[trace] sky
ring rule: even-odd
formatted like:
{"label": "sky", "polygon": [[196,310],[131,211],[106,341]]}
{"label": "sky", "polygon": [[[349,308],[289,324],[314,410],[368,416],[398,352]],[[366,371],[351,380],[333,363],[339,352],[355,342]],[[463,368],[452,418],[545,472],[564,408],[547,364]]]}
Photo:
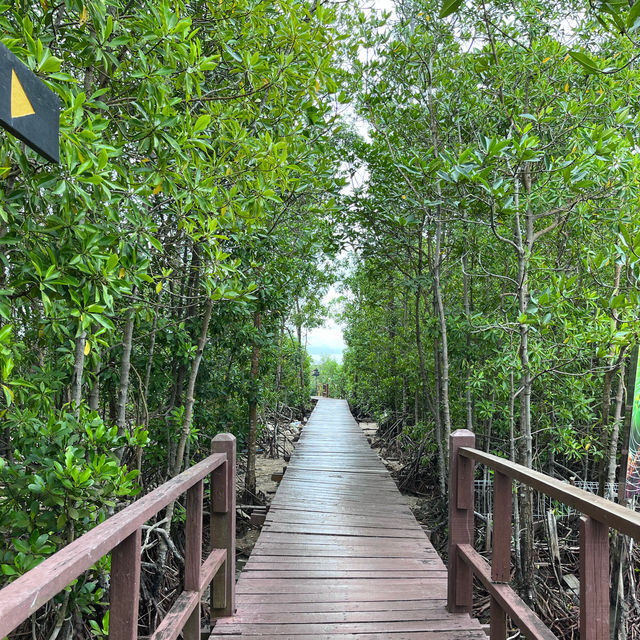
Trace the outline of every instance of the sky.
{"label": "sky", "polygon": [[[324,356],[342,362],[342,354],[346,346],[344,340],[342,328],[332,319],[328,318],[325,322],[324,326],[309,330],[307,337],[307,351],[315,363],[319,363]],[[333,285],[323,299],[323,305],[327,306],[340,295]]]}
{"label": "sky", "polygon": [[[343,352],[346,346],[344,341],[343,330],[333,319],[328,318],[322,327],[309,330],[307,337],[307,350],[313,359],[314,363],[318,363],[324,357],[328,357],[336,360],[341,363]],[[386,11],[394,12],[394,0],[362,0],[362,6],[379,12]],[[325,306],[339,296],[338,291],[332,286],[322,301]]]}

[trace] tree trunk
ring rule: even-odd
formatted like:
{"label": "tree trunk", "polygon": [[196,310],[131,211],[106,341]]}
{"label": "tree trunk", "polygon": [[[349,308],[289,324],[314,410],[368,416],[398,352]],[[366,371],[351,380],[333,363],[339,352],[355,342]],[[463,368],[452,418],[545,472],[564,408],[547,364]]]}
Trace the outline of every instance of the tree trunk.
{"label": "tree trunk", "polygon": [[[126,428],[126,407],[128,395],[131,364],[131,360],[132,342],[135,319],[135,311],[130,307],[123,333],[122,350],[122,355],[120,369],[120,381],[118,394],[116,422],[118,429],[118,435],[124,435]],[[131,295],[135,296],[136,292],[135,286]]]}
{"label": "tree trunk", "polygon": [[[519,316],[518,322],[519,344],[518,353],[521,371],[519,394],[519,409],[521,448],[521,463],[528,468],[532,468],[533,445],[531,427],[531,405],[532,377],[529,358],[529,325],[522,319],[526,314],[529,302],[529,265],[534,238],[533,216],[529,200],[531,189],[531,176],[529,170],[525,167],[520,178],[527,194],[527,200],[524,216],[524,236],[521,215],[518,211],[515,218],[514,233],[518,259],[517,292]],[[533,491],[525,486],[522,490],[521,513],[523,531],[522,568],[522,585],[525,597],[529,604],[535,602],[534,563]],[[519,204],[516,199],[516,212]]]}
{"label": "tree trunk", "polygon": [[245,477],[245,499],[252,502],[256,493],[256,478],[255,469],[258,419],[257,409],[258,405],[258,387],[260,352],[260,338],[259,334],[261,325],[261,315],[260,311],[254,311],[254,328],[256,333],[254,342],[252,346],[250,379],[249,402],[249,424],[248,443],[247,466]]}
{"label": "tree trunk", "polygon": [[441,402],[441,373],[440,369],[441,359],[439,343],[437,335],[433,342],[434,372],[435,402],[434,412],[435,434],[437,445],[438,467],[438,476],[440,493],[442,497],[446,497],[446,478],[445,449],[443,443],[442,424],[440,412]]}
{"label": "tree trunk", "polygon": [[[466,248],[463,248],[462,259],[463,281],[463,301],[465,316],[467,322],[466,341],[466,360],[465,383],[466,428],[471,431],[474,431],[473,408],[473,397],[471,389],[471,335],[470,331],[471,315],[471,291],[472,285],[470,276],[468,272],[468,261]],[[464,237],[467,238],[468,234],[468,229],[465,218],[464,229]]]}
{"label": "tree trunk", "polygon": [[[433,264],[433,273],[435,310],[439,321],[441,350],[440,384],[441,388],[442,417],[445,458],[448,454],[449,446],[449,438],[451,431],[451,424],[449,390],[449,362],[448,341],[447,324],[441,288],[441,244],[442,226],[439,218],[436,224],[436,246]],[[441,215],[439,206],[437,215]]]}
{"label": "tree trunk", "polygon": [[[196,353],[192,362],[187,390],[187,394],[180,438],[170,470],[170,474],[173,478],[181,472],[187,441],[190,435],[195,397],[195,389],[197,377],[208,335],[208,330],[212,314],[213,300],[208,296],[205,308]],[[159,541],[158,564],[160,571],[164,571],[166,557],[168,549],[165,536],[160,536]],[[163,528],[167,538],[170,534],[175,503],[171,502],[167,507],[165,514],[166,523]],[[169,450],[172,443],[168,443]]]}
{"label": "tree trunk", "polygon": [[193,411],[195,400],[195,387],[199,369],[202,359],[208,336],[208,330],[211,318],[213,305],[213,300],[208,296],[202,321],[201,331],[195,356],[192,362],[190,374],[188,382],[184,414],[183,419],[180,440],[177,448],[173,471],[173,476],[179,475],[182,467],[186,443],[191,431]]}
{"label": "tree trunk", "polygon": [[299,365],[299,376],[301,397],[304,396],[305,387],[304,366],[304,355],[302,341],[302,320],[300,314],[300,308],[297,296],[295,301],[296,313],[296,330],[298,343]]}
{"label": "tree trunk", "polygon": [[620,368],[614,413],[613,429],[609,445],[608,460],[608,464],[607,485],[612,486],[615,481],[617,466],[617,452],[619,440],[620,428],[622,421],[622,413],[624,401],[625,383],[625,377],[626,369],[624,365]]}

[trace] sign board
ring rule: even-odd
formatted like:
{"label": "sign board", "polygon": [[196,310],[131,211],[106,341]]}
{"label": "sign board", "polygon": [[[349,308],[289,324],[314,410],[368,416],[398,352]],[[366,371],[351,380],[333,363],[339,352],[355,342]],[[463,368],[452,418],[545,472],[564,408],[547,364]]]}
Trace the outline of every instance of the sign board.
{"label": "sign board", "polygon": [[0,42],[0,125],[45,158],[55,163],[59,162],[59,124],[60,102],[56,94],[49,89],[43,82]]}

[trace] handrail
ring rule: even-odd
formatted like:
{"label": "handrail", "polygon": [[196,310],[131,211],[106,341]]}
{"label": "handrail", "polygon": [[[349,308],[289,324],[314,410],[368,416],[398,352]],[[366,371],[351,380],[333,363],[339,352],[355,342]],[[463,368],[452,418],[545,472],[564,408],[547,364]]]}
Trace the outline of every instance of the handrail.
{"label": "handrail", "polygon": [[[109,640],[135,640],[137,635],[142,525],[181,495],[187,492],[185,550],[185,578],[184,591],[166,617],[165,621],[152,637],[161,638],[176,637],[182,631],[185,640],[200,639],[200,595],[213,579],[212,618],[232,615],[234,610],[235,552],[235,437],[229,434],[220,434],[213,439],[211,456],[185,471],[103,522],[42,562],[36,567],[0,590],[0,638],[4,637],[104,556],[111,552],[110,611]],[[211,474],[211,553],[203,565],[202,558],[203,478]],[[169,625],[174,632],[164,635]]]}
{"label": "handrail", "polygon": [[459,451],[462,456],[469,458],[524,484],[536,490],[562,502],[582,513],[631,537],[640,540],[640,513],[636,512],[604,498],[537,471],[528,468],[500,457],[471,448],[461,447]]}
{"label": "handrail", "polygon": [[[511,559],[512,481],[516,480],[529,487],[567,504],[583,514],[580,521],[580,640],[603,640],[609,638],[609,527],[635,538],[640,538],[640,515],[608,500],[526,467],[475,449],[475,434],[463,428],[450,435],[448,608],[450,612],[471,612],[473,597],[473,575],[478,577],[490,594],[490,640],[507,640],[506,616],[531,640],[552,640],[555,636],[509,586]],[[495,471],[492,558],[491,565],[474,550],[474,462],[482,463]]]}

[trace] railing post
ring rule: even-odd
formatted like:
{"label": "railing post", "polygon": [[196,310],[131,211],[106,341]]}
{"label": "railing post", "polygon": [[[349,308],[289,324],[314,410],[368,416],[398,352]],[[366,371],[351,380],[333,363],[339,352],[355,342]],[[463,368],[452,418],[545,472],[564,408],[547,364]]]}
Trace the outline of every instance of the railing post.
{"label": "railing post", "polygon": [[472,460],[458,455],[458,448],[463,447],[475,447],[475,436],[470,430],[460,429],[451,434],[449,445],[449,546],[448,573],[448,610],[452,613],[471,612],[473,596],[472,570],[458,558],[457,548],[459,544],[474,544],[474,464]]}
{"label": "railing post", "polygon": [[212,548],[226,549],[227,553],[225,562],[212,581],[211,610],[211,621],[221,617],[228,617],[235,614],[235,560],[236,500],[236,438],[229,434],[219,434],[212,440],[212,453],[224,453],[227,457],[226,462],[215,470],[211,476],[211,527],[210,536]]}
{"label": "railing post", "polygon": [[[491,571],[491,577],[493,582],[510,583],[511,559],[512,502],[512,482],[510,478],[500,472],[494,472],[493,537]],[[495,598],[491,596],[490,615],[490,640],[507,640],[507,625],[506,614]]]}
{"label": "railing post", "polygon": [[135,532],[127,537],[114,548],[111,553],[110,596],[109,640],[137,640],[141,558],[141,531],[139,527]]}
{"label": "railing post", "polygon": [[580,521],[580,640],[609,640],[610,613],[609,594],[609,537],[608,526],[586,516],[581,516]]}
{"label": "railing post", "polygon": [[[201,480],[188,490],[186,498],[185,552],[184,591],[199,591],[200,585],[202,558],[203,504],[203,481]],[[183,640],[200,640],[201,636],[200,611],[200,605],[198,604],[188,619],[183,630]]]}

